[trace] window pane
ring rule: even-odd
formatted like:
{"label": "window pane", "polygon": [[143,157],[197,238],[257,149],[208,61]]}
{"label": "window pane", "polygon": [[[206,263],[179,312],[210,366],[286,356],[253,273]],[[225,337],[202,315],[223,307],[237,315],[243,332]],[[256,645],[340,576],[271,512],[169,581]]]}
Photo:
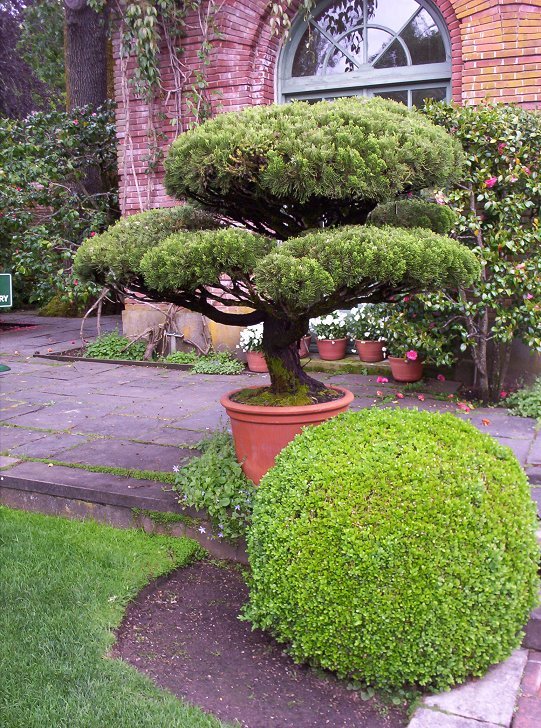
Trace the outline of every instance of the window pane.
{"label": "window pane", "polygon": [[372,63],[390,42],[393,36],[384,31],[375,29],[368,29],[368,62]]}
{"label": "window pane", "polygon": [[407,65],[407,57],[404,49],[398,40],[394,40],[391,44],[380,58],[374,65],[375,69],[405,66]]}
{"label": "window pane", "polygon": [[368,25],[381,25],[394,31],[398,32],[415,12],[419,10],[419,4],[414,0],[367,0]]}
{"label": "window pane", "polygon": [[329,75],[343,73],[349,73],[357,69],[357,66],[339,50],[335,49],[330,55],[324,72]]}
{"label": "window pane", "polygon": [[378,92],[374,93],[374,95],[385,99],[389,99],[403,104],[407,106],[408,104],[408,90],[401,90],[403,91],[398,91]]}
{"label": "window pane", "polygon": [[446,59],[445,47],[440,33],[434,21],[428,12],[423,9],[404,30],[401,34],[409,49],[412,59],[413,65],[417,65],[429,63],[444,62]]}
{"label": "window pane", "polygon": [[292,77],[312,76],[322,72],[325,55],[331,44],[318,30],[309,26],[304,34],[295,54],[292,70]]}
{"label": "window pane", "polygon": [[[351,29],[363,24],[363,0],[336,0],[314,18],[316,23],[334,37],[342,34]],[[368,1],[373,3],[373,0]]]}
{"label": "window pane", "polygon": [[412,105],[416,107],[422,107],[425,99],[429,98],[437,101],[441,101],[446,99],[447,92],[445,87],[435,87],[431,88],[412,90]]}
{"label": "window pane", "polygon": [[363,30],[360,28],[351,32],[339,41],[339,46],[348,52],[352,56],[355,58],[358,64],[363,64],[364,45],[363,40],[364,37]]}

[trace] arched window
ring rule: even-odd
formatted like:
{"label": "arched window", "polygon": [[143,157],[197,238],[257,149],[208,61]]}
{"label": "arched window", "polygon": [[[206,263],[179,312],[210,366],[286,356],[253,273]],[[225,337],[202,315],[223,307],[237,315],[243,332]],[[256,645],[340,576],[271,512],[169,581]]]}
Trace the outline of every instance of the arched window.
{"label": "arched window", "polygon": [[449,37],[444,21],[433,5],[423,0],[323,0],[307,21],[301,13],[294,22],[288,39],[284,44],[279,63],[278,92],[280,101],[299,99],[313,101],[352,95],[380,96],[398,101],[410,106],[420,106],[425,98],[450,99],[451,62]]}

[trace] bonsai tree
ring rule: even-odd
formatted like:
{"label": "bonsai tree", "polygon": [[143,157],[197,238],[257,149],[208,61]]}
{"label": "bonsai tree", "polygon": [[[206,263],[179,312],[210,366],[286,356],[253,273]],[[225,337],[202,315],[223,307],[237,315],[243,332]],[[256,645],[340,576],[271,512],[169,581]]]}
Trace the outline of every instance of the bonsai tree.
{"label": "bonsai tree", "polygon": [[[219,116],[182,135],[172,146],[166,164],[166,186],[170,195],[194,201],[230,225],[216,229],[215,217],[194,231],[192,220],[171,235],[149,234],[142,246],[108,233],[87,240],[74,263],[80,276],[138,291],[150,300],[165,300],[201,313],[218,323],[240,326],[263,323],[263,348],[269,368],[273,394],[305,394],[307,402],[325,396],[325,386],[305,373],[300,364],[297,343],[307,330],[309,319],[364,302],[385,302],[401,293],[435,290],[471,283],[478,274],[476,258],[465,246],[427,228],[409,230],[366,224],[368,215],[376,206],[408,192],[449,182],[461,169],[462,149],[452,137],[417,113],[388,100],[348,98],[326,103],[257,107]],[[435,204],[424,218],[443,224]],[[241,305],[253,310],[249,313],[229,313],[226,307]]]}

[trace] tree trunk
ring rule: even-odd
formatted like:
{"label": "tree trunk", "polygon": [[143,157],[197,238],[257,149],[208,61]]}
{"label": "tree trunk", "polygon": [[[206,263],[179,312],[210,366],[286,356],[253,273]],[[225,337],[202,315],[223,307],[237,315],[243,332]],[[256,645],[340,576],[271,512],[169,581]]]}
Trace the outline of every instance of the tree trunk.
{"label": "tree trunk", "polygon": [[107,9],[98,14],[86,4],[86,0],[65,0],[64,6],[65,14],[65,59],[67,104],[68,110],[87,105],[97,108],[107,100]]}
{"label": "tree trunk", "polygon": [[[108,12],[107,5],[101,13],[97,13],[87,5],[86,0],[65,0],[64,6],[65,22],[65,48],[66,102],[68,111],[87,105],[95,109],[104,104],[107,99],[108,79],[108,54],[107,31]],[[106,188],[106,184],[101,175],[99,168],[95,166],[89,166],[81,183],[87,193],[91,195],[103,192]]]}
{"label": "tree trunk", "polygon": [[326,389],[325,385],[309,376],[302,368],[298,351],[298,342],[308,329],[308,319],[293,321],[278,319],[267,315],[264,321],[263,348],[268,367],[271,381],[271,391],[275,394],[296,394],[301,387],[307,387],[309,392],[313,394],[319,393]]}

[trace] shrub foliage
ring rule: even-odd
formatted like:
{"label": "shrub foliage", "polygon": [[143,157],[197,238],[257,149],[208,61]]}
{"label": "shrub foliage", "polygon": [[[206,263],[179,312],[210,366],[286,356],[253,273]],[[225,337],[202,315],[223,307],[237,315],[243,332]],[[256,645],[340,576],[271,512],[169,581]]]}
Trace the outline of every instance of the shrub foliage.
{"label": "shrub foliage", "polygon": [[287,643],[293,657],[387,689],[411,683],[442,690],[472,675],[482,675],[491,664],[505,659],[520,642],[520,631],[536,601],[538,548],[535,537],[535,512],[526,478],[511,450],[454,416],[391,410],[368,410],[339,416],[318,427],[308,428],[278,455],[276,465],[263,479],[256,494],[248,546],[252,575],[250,600],[244,615],[257,627],[270,630],[279,641]]}
{"label": "shrub foliage", "polygon": [[[98,290],[93,286],[83,286],[72,268],[74,255],[83,239],[104,229],[117,217],[116,166],[116,138],[112,107],[106,106],[97,111],[87,107],[68,112],[58,111],[34,113],[22,120],[0,119],[0,267],[14,274],[14,296],[16,304],[33,303],[44,304],[57,293],[67,301],[83,303]],[[89,192],[84,185],[89,168],[102,180],[99,192]]]}

